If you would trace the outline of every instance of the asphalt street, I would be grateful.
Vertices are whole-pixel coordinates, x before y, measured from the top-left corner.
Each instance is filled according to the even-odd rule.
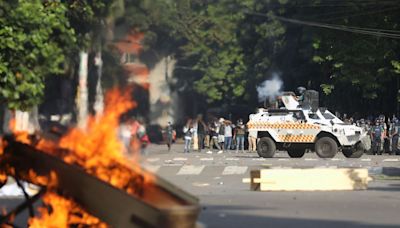
[[[308,153],[302,158],[289,158],[286,152],[278,152],[274,158],[270,159],[261,158],[255,153],[237,153],[233,151],[220,154],[207,154],[203,152],[182,153],[182,145],[174,145],[172,151],[168,153],[166,145],[151,145],[147,151],[148,155],[142,158],[142,164],[149,169],[154,171],[160,176],[198,197],[202,206],[199,222],[205,227],[400,227],[400,217],[398,216],[400,209],[400,156],[392,156],[386,155],[380,156],[366,155],[358,159],[349,159],[338,153],[334,159],[321,159],[314,153]],[[331,168],[350,167],[358,168],[362,167],[368,169],[374,180],[370,182],[368,190],[358,191],[276,192],[267,192],[251,191],[248,184],[242,183],[242,179],[250,177],[249,170],[264,168],[292,168],[302,168],[325,167]]]
[[[183,153],[183,145],[175,144],[169,153],[166,146],[152,144],[147,148],[146,155],[141,157],[141,163],[145,168],[154,172],[158,175],[199,198],[201,207],[199,222],[199,227],[364,227],[400,227],[400,156],[391,156],[387,155],[379,156],[366,155],[358,159],[348,159],[339,153],[333,159],[321,159],[314,153],[308,153],[302,158],[289,158],[286,152],[278,152],[274,158],[268,159],[261,158],[255,153],[237,153],[233,151],[221,154],[200,152]],[[264,168],[278,169],[285,168],[313,168],[316,167],[338,168],[342,167],[367,168],[373,179],[369,184],[368,190],[356,191],[328,191],[306,192],[267,192],[251,191],[248,184],[242,183],[242,179],[250,177],[249,170]],[[0,195],[0,206],[10,208],[23,200],[21,197],[8,197]],[[26,226],[27,212],[16,218],[16,224],[22,227]]]

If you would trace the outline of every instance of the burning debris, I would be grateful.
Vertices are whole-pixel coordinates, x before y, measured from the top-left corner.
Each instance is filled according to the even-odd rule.
[[[2,187],[7,181],[7,176],[4,172],[0,172],[0,187]]]
[[[50,192],[42,197],[43,203],[47,205],[51,205],[51,212],[50,214],[48,208],[42,207],[38,209],[41,216],[38,218],[30,218],[29,223],[30,228],[56,227],[69,227],[73,224],[78,225],[82,225],[95,226],[100,228],[108,226],[99,220],[99,219],[92,216],[87,213],[72,200],[61,197],[59,195]]]
[[[47,188],[42,201],[48,206],[40,209],[40,218],[30,218],[29,223],[30,227],[41,227],[53,225],[57,227],[84,226],[106,227],[107,225],[119,227],[157,227],[162,224],[166,227],[193,227],[198,213],[197,199],[189,195],[141,168],[137,161],[132,160],[127,161],[122,154],[123,146],[117,137],[117,132],[120,115],[134,107],[135,103],[129,99],[130,90],[122,93],[116,88],[106,94],[106,107],[103,115],[97,118],[92,117],[89,121],[87,130],[72,129],[63,137],[57,140],[49,140],[45,138],[33,138],[23,132],[15,132],[14,136],[3,141],[0,150],[0,184],[6,175],[14,176],[18,180],[23,180]]]

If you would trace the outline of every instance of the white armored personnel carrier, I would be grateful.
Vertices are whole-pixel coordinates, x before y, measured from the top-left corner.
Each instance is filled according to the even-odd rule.
[[[284,92],[282,96],[277,100],[284,105],[273,109],[259,109],[258,113],[250,115],[247,125],[249,131],[256,131],[259,139],[257,146],[257,151],[260,156],[266,158],[272,158],[277,150],[286,150],[290,157],[297,158],[304,156],[306,150],[311,150],[316,152],[319,157],[324,158],[331,158],[335,156],[338,151],[342,151],[344,155],[349,158],[360,158],[369,145],[368,142],[369,138],[363,129],[354,125],[346,124],[329,111],[324,108],[318,108],[318,92],[311,90],[306,90],[300,102],[293,92]]]

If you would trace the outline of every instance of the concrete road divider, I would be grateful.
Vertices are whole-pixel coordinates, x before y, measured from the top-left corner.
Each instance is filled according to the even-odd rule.
[[[313,168],[309,169],[269,169],[253,170],[250,172],[251,178],[242,179],[244,183],[250,183],[250,190],[271,191],[322,191],[345,190],[365,190],[368,186],[368,182],[372,180],[368,174],[368,169],[362,168]]]

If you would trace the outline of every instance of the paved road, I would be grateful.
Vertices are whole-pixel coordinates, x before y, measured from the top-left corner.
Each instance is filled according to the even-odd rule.
[[[383,155],[379,156],[365,155],[358,159],[350,159],[346,158],[339,152],[334,158],[326,159],[320,158],[314,153],[307,153],[303,158],[290,158],[285,151],[277,152],[274,158],[260,158],[257,153],[239,152],[231,151],[220,154],[215,153],[209,154],[202,152],[183,153],[182,145],[176,145],[171,152],[167,151],[166,146],[158,145],[151,145],[147,151],[147,155],[142,158],[142,164],[148,169],[152,171],[166,176],[187,174],[196,175],[200,175],[212,168],[215,172],[220,172],[220,175],[226,174],[230,172],[237,174],[247,174],[249,170],[262,167],[277,168],[286,168],[329,167],[333,168],[338,167],[351,167],[356,168],[361,167],[368,168],[370,173],[377,174],[385,173],[390,174],[394,172],[400,174],[396,167],[400,167],[400,156]]]
[[[152,145],[148,150],[148,155],[142,158],[143,165],[166,179],[199,197],[202,208],[199,221],[206,227],[332,227],[400,227],[400,177],[400,156],[378,156],[366,155],[358,159],[347,159],[341,153],[332,159],[320,159],[313,153],[308,153],[305,157],[296,159],[289,158],[286,152],[279,152],[275,158],[269,159],[259,158],[255,153],[236,153],[210,154],[194,152],[187,154],[181,153],[181,145],[176,145],[172,152],[167,152],[165,146]],[[295,167],[361,167],[368,168],[375,180],[369,184],[369,189],[365,191],[306,192],[255,192],[249,190],[249,185],[242,183],[242,178],[249,177],[249,171],[262,167],[276,168]],[[381,175],[384,173],[392,176]]]
[[[140,158],[143,166],[187,191],[198,197],[202,208],[199,221],[204,227],[338,227],[400,227],[400,156],[376,156],[366,155],[359,159],[348,159],[339,153],[334,159],[320,159],[313,153],[308,153],[302,158],[295,159],[289,158],[286,152],[279,152],[275,158],[269,159],[260,158],[254,153],[236,153],[210,154],[194,152],[184,155],[182,145],[175,145],[172,151],[168,152],[165,145],[150,145],[147,151],[147,155]],[[305,192],[257,192],[249,190],[249,184],[242,183],[242,178],[248,178],[250,170],[264,167],[273,168],[302,167],[365,167],[373,174],[374,181],[370,182],[368,191]],[[0,205],[9,207],[21,199],[19,198],[2,197],[0,201]],[[23,225],[27,214],[16,219],[18,223]]]

